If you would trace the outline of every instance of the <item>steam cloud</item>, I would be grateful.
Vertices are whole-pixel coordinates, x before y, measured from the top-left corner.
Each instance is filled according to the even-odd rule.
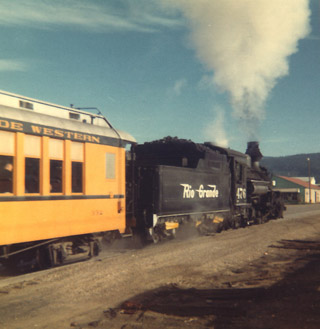
[[[215,119],[211,122],[210,122],[206,125],[204,133],[210,141],[214,141],[216,145],[222,146],[223,147],[227,147],[228,145],[228,140],[227,135],[224,128],[224,111],[222,107],[218,106],[214,109],[215,117],[214,115]]]
[[[248,138],[256,137],[256,128],[264,116],[264,105],[269,93],[275,85],[278,79],[289,73],[288,57],[297,51],[298,41],[309,33],[309,19],[310,13],[307,0],[173,0],[163,0],[164,4],[170,7],[181,11],[186,18],[190,26],[190,38],[197,55],[200,60],[213,75],[212,80],[221,90],[229,93],[234,116],[247,127]]]

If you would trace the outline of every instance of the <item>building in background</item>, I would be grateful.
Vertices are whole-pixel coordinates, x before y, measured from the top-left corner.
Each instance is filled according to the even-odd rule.
[[[272,180],[273,180],[273,189],[280,191],[284,194],[286,203],[311,203],[320,203],[320,186],[315,184],[315,178],[310,176],[310,185],[309,182],[309,177],[294,177],[278,176],[274,176]]]

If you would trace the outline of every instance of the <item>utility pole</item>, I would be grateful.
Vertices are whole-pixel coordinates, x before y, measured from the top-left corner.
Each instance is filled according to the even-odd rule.
[[[310,158],[307,158],[308,165],[308,169],[309,183],[309,202],[311,205],[311,182],[310,167]]]

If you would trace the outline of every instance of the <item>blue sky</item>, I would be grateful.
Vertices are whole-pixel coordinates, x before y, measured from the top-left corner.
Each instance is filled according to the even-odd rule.
[[[203,35],[203,13],[190,7],[191,0],[103,0],[46,0],[3,0],[0,4],[0,35],[1,41],[0,64],[0,89],[66,106],[73,104],[77,107],[98,107],[113,125],[132,134],[140,143],[168,136],[176,136],[199,142],[214,140],[217,136],[234,149],[245,152],[247,138],[259,139],[263,155],[274,156],[320,152],[320,55],[319,0],[310,0],[308,4],[311,14],[307,23],[301,19],[301,25],[287,25],[287,29],[302,30],[303,23],[309,25],[309,33],[297,33],[296,49],[284,56],[289,69],[282,74],[281,70],[286,71],[285,66],[274,66],[273,75],[267,82],[267,93],[257,107],[264,118],[251,120],[250,125],[256,127],[254,136],[244,132],[247,128],[235,106],[228,88],[230,81],[217,82],[220,73],[223,78],[231,66],[226,62],[226,71],[220,71],[221,60],[234,51],[226,42],[220,44],[219,35],[224,33],[224,27],[240,17],[238,8],[230,9],[235,0],[225,0],[230,8],[220,8],[221,0],[197,0],[205,10],[208,2],[217,3],[213,10],[221,10],[222,15],[210,17],[210,9],[204,26],[209,27]],[[209,44],[215,45],[209,56],[215,57],[227,45],[227,54],[211,63],[197,38],[208,35]],[[242,39],[247,45],[243,54],[234,53],[235,58],[251,56],[250,43],[258,44],[253,32],[249,39]],[[268,5],[261,10],[261,18],[252,21],[245,17],[241,24],[245,25],[265,22],[263,15],[270,17]],[[257,62],[257,71],[262,71],[270,64],[267,56],[261,61],[257,55],[248,62]],[[289,15],[298,23],[300,13],[287,12],[282,13],[284,22]],[[308,0],[285,0],[289,4],[297,3],[298,7]],[[237,78],[242,82],[247,71],[239,71]],[[258,0],[243,0],[249,6]],[[278,2],[274,0],[259,0],[266,3]],[[243,113],[255,116],[246,108]],[[277,34],[281,35],[284,28],[279,27]],[[238,68],[242,66],[242,62],[235,62]],[[252,10],[254,18],[260,14]],[[265,70],[264,76],[269,76],[269,70]]]

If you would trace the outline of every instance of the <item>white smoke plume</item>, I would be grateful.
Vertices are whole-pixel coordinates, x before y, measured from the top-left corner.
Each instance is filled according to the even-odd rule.
[[[278,79],[289,73],[289,56],[298,51],[298,40],[305,37],[309,32],[309,20],[310,12],[307,0],[190,0],[162,0],[165,5],[181,11],[186,18],[189,25],[191,42],[200,61],[205,64],[209,72],[213,72],[213,83],[222,90],[229,93],[234,116],[245,124],[249,130],[253,130],[264,117],[264,104],[270,92],[275,85]],[[248,136],[255,133],[251,131]]]
[[[224,126],[224,120],[225,122],[224,114],[225,112],[222,107],[218,106],[214,109],[214,119],[213,121],[209,121],[206,126],[204,132],[204,134],[209,140],[213,142],[217,145],[223,147],[228,147],[229,142],[227,136]]]

